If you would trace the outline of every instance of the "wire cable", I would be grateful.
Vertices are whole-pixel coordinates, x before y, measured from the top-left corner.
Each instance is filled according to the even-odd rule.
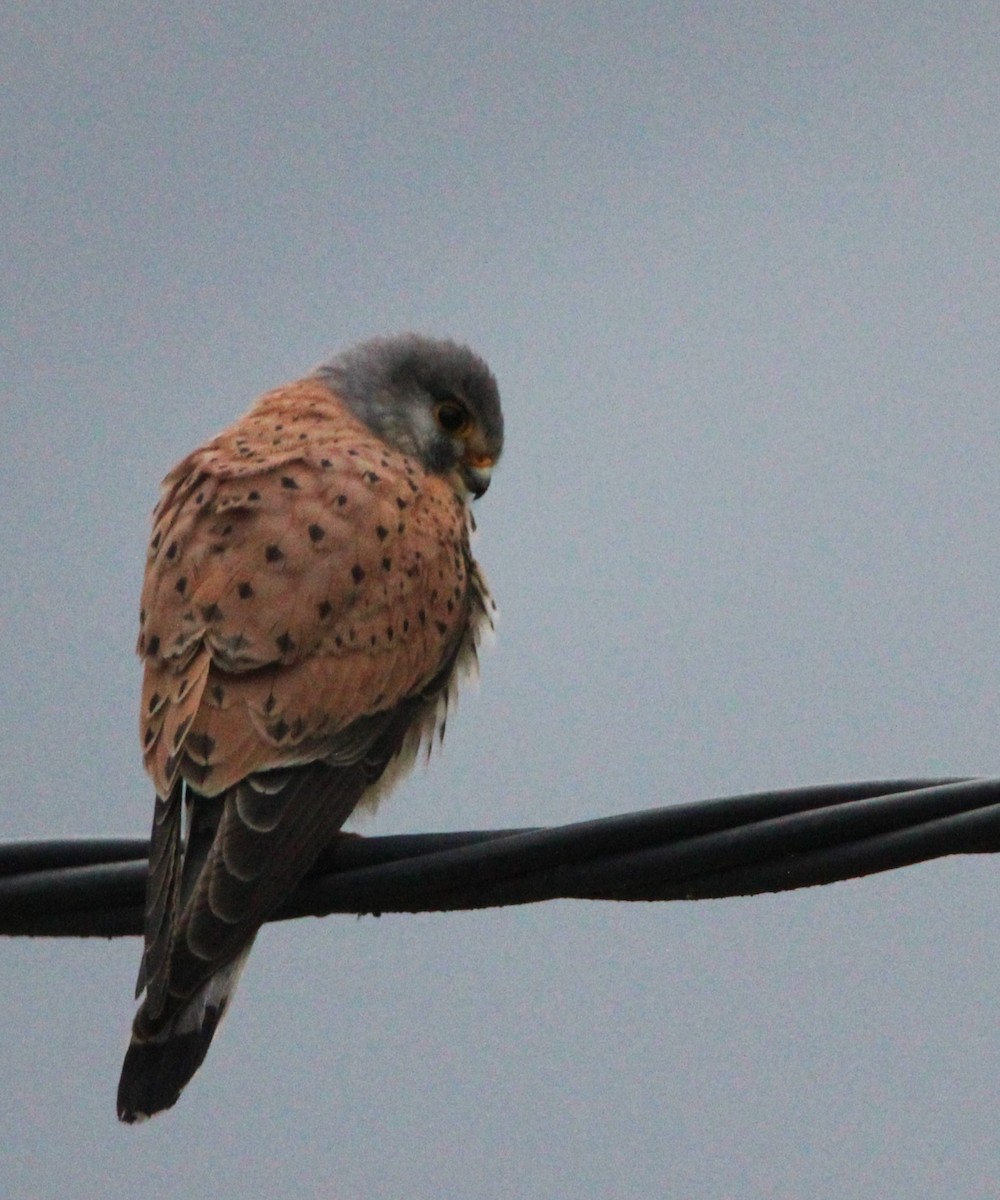
[[[456,911],[568,898],[632,901],[689,900],[753,895],[831,883],[953,854],[994,853],[1000,849],[1000,779],[913,779],[826,785],[682,804],[557,827],[362,838],[348,835],[336,838],[292,897],[271,920],[349,913]],[[147,849],[146,839],[102,839],[18,841],[0,846],[0,934],[14,936],[126,937],[142,933]]]

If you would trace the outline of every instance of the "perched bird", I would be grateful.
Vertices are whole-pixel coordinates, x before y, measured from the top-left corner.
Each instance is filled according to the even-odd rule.
[[[136,994],[142,995],[118,1089],[118,1116],[130,1123],[171,1106],[204,1059],[259,927],[288,897],[357,805],[373,803],[442,727],[448,698],[465,670],[474,665],[479,637],[492,623],[493,601],[470,549],[471,499],[484,494],[503,444],[503,422],[496,382],[482,359],[453,342],[405,334],[354,346],[304,379],[265,394],[242,419],[183,460],[166,478],[154,514],[141,605],[138,651],[144,664],[140,725],[144,762],[156,788],[147,889],[144,950]]]

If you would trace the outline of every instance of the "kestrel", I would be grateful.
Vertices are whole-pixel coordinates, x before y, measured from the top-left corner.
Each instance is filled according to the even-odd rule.
[[[145,941],[136,994],[145,994],[134,1021],[118,1092],[118,1116],[129,1123],[170,1107],[202,1062],[260,926],[285,901],[357,805],[374,803],[442,728],[449,696],[469,667],[494,608],[485,579],[470,552],[471,500],[484,494],[502,447],[503,422],[496,382],[485,363],[465,346],[406,334],[357,345],[297,382],[266,393],[242,419],[183,460],[166,478],[154,514],[141,605],[138,651],[144,663],[140,729],[145,766],[156,788],[145,915]]]

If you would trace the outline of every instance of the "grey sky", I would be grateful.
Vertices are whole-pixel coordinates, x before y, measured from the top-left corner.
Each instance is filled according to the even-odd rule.
[[[502,385],[508,433],[505,458],[479,511],[479,553],[503,610],[498,641],[439,754],[363,827],[367,833],[546,824],[773,786],[902,775],[998,772],[998,595],[1000,19],[995,3],[378,4],[54,3],[12,8],[0,50],[4,176],[2,498],[0,837],[146,833],[153,803],[137,750],[136,606],[149,511],[167,468],[256,397],[363,335],[409,328],[465,339],[488,360]],[[118,1128],[113,1097],[131,1013],[138,943],[6,942],[1,945],[3,1196],[226,1196],[799,1198],[995,1197],[1000,1053],[993,949],[1000,909],[992,860],[954,859],[869,880],[770,898],[673,906],[557,904],[469,915],[296,922],[262,934],[224,1032],[176,1109],[142,1128]]]

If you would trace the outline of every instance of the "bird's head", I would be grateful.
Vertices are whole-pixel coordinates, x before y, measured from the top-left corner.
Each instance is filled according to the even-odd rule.
[[[396,337],[373,339],[350,348],[316,371],[364,423],[394,448],[417,458],[428,471],[450,478],[460,493],[480,497],[489,486],[492,468],[500,457],[503,441],[503,419],[496,382],[485,362],[464,345],[407,333]]]

